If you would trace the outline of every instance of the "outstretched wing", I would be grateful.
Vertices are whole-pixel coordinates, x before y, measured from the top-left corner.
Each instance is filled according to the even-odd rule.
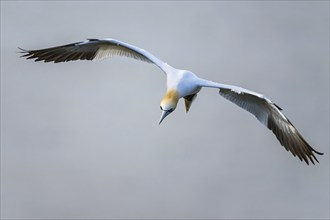
[[[318,162],[318,161],[314,153],[322,155],[324,154],[313,149],[302,136],[294,126],[285,115],[281,112],[281,108],[262,95],[239,87],[228,85],[210,82],[211,81],[203,81],[202,86],[208,87],[219,88],[219,94],[228,100],[236,104],[240,107],[246,110],[251,113],[263,124],[271,130],[275,135],[281,144],[286,150],[291,152],[295,156],[297,156],[301,161],[305,161],[308,165],[310,160],[314,165],[314,160]]]
[[[124,56],[132,58],[150,63],[153,63],[163,70],[165,73],[164,67],[165,63],[153,55],[146,51],[142,49],[132,45],[113,39],[88,39],[88,40],[80,42],[59,46],[44,49],[34,50],[27,50],[19,48],[23,54],[21,57],[25,57],[28,59],[35,59],[35,61],[53,62],[57,63],[59,62],[63,62],[79,60],[98,60],[110,57],[117,55],[120,56]]]
[[[246,90],[242,91],[241,92],[235,89],[233,90],[226,88],[220,88],[219,92],[221,96],[236,104],[256,116],[259,121],[270,129],[275,135],[281,144],[286,150],[291,152],[295,156],[296,156],[302,161],[304,160],[308,165],[310,160],[314,165],[314,160],[318,162],[317,158],[315,157],[314,153],[321,155],[324,153],[318,152],[311,147],[285,115],[281,111],[282,109],[263,96],[255,93],[251,93]]]

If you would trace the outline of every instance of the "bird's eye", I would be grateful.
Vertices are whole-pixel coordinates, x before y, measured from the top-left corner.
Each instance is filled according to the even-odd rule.
[[[160,106],[160,109],[163,110],[162,106]]]

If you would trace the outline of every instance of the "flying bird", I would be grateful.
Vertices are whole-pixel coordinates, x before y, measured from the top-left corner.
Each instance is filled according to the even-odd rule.
[[[223,84],[203,79],[188,70],[177,69],[164,62],[145,50],[140,48],[118,40],[108,38],[106,39],[88,39],[84,41],[44,49],[32,50],[27,50],[19,48],[24,55],[20,56],[37,61],[52,62],[56,63],[79,60],[98,60],[118,55],[132,58],[154,64],[160,68],[165,73],[166,77],[167,91],[160,103],[161,115],[159,124],[170,114],[176,109],[179,100],[183,97],[186,111],[187,113],[191,105],[200,90],[205,87],[218,89],[221,96],[230,101],[254,115],[259,121],[273,132],[282,146],[303,161],[307,163],[317,161],[315,154],[324,155],[311,147],[285,115],[282,112],[280,107],[263,95],[243,88],[231,85]]]

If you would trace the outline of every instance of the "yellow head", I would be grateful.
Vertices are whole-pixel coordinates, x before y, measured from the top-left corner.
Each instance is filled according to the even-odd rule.
[[[174,111],[177,105],[179,98],[179,93],[175,90],[169,90],[166,94],[162,100],[160,104],[160,107],[162,111],[162,114],[159,123],[160,124],[166,116],[167,116],[172,112]]]

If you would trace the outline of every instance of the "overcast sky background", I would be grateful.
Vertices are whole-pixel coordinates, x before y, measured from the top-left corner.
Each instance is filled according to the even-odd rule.
[[[103,1],[1,1],[1,218],[57,218],[106,218],[150,218],[303,219],[329,219],[329,1],[274,1],[270,2],[252,1],[167,2]],[[320,164],[308,166],[283,148],[272,133],[247,112],[219,96],[216,89],[202,89],[187,115],[182,100],[175,111],[159,127],[158,122],[161,113],[159,103],[165,92],[165,77],[156,66],[126,58],[116,58],[95,62],[84,61],[56,64],[37,63],[20,58],[17,47],[37,49],[75,42],[91,38],[107,38],[115,38],[145,49],[177,68],[188,69],[200,76],[214,81],[236,85],[264,94],[284,109],[285,113],[310,144],[326,155],[318,156]]]

